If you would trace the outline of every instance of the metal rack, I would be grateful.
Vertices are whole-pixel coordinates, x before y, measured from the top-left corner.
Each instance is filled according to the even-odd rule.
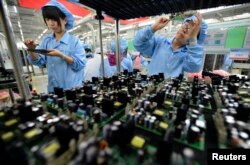
[[[7,11],[8,11],[7,6],[6,0],[1,0],[0,3],[0,22],[4,23],[3,24],[3,28],[6,35],[6,41],[10,51],[10,55],[13,66],[14,73],[16,81],[14,84],[15,85],[16,83],[22,98],[26,99],[26,100],[30,98],[30,91],[28,85],[28,84],[25,80],[25,78],[22,67],[20,61],[21,61],[20,57],[20,53],[17,48],[14,35],[13,28],[10,21],[10,18]],[[10,85],[11,87],[12,85],[12,84]]]

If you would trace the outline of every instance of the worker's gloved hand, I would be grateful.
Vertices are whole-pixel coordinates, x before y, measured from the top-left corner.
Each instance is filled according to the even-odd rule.
[[[185,20],[184,20],[183,24],[184,24],[187,30],[184,33],[184,38],[193,40],[197,40],[197,37],[199,33],[200,29],[201,22],[202,18],[201,14],[197,12],[194,16],[190,17]]]

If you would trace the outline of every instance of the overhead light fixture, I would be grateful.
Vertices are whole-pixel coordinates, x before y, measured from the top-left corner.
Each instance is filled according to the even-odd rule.
[[[16,6],[13,6],[14,12],[17,13],[18,13]]]
[[[42,33],[43,34],[45,34],[48,30],[49,29],[45,29]]]
[[[152,20],[150,21],[139,23],[139,27],[150,25],[156,22],[154,21],[156,20]]]
[[[49,29],[44,29],[42,33],[40,34],[36,40],[36,43],[39,39],[40,41],[40,39],[48,30]]]
[[[212,19],[208,19],[204,20],[207,21],[205,22],[209,24],[219,22],[217,19],[211,18]]]
[[[250,13],[244,13],[240,15],[231,16],[229,17],[225,17],[224,20],[229,21],[233,20],[238,19],[250,18]]]
[[[5,35],[0,32],[0,35],[4,37],[5,39]]]
[[[21,24],[19,20],[18,23],[18,27],[21,28]]]
[[[71,32],[81,27],[79,24],[78,26],[77,26],[67,32]]]

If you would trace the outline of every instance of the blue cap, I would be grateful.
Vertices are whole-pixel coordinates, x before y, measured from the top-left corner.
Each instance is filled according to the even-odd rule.
[[[128,47],[128,43],[127,40],[126,40],[123,38],[121,38],[120,41],[120,52],[121,54],[125,52],[125,51]],[[111,50],[114,52],[116,52],[116,43],[114,39],[111,43]]]
[[[83,44],[84,49],[90,49],[91,51],[91,49],[90,45],[86,44]]]
[[[204,42],[207,34],[207,30],[208,26],[206,22],[202,19],[201,25],[200,28],[199,36],[197,40],[198,44],[202,45]],[[197,20],[197,18],[194,14],[193,16],[189,17],[185,19],[184,19],[183,23],[186,23],[192,20]]]
[[[42,7],[42,9],[47,6],[52,6],[57,7],[60,11],[64,13],[67,19],[67,24],[66,22],[65,28],[68,30],[73,28],[74,22],[74,18],[70,11],[64,6],[56,0],[52,0],[50,1]]]

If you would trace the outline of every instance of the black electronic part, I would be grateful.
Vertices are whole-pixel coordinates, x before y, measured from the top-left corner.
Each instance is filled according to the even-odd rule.
[[[75,102],[78,106],[81,102],[81,100],[77,98],[75,101]]]
[[[29,164],[28,154],[27,154],[26,150],[27,150],[24,145],[24,144],[20,142],[16,142],[16,143],[12,145],[5,149],[5,151],[1,155],[0,159],[1,165],[13,165],[18,163],[20,165],[25,165]]]
[[[127,87],[128,87],[128,93],[133,96],[135,96],[135,94],[136,94],[134,89],[135,87],[135,83],[129,83]]]
[[[124,69],[123,72],[124,75],[128,75],[128,70],[126,69]]]
[[[64,92],[63,88],[58,87],[54,87],[54,92],[56,96],[57,94],[58,98],[60,98],[64,97]]]
[[[76,90],[74,89],[70,89],[72,90],[65,90],[65,92],[67,100],[72,100],[74,103],[76,99]]]
[[[57,95],[53,95],[52,97],[54,105],[55,104],[57,103],[58,96]]]
[[[148,80],[147,79],[147,75],[141,74],[141,79],[144,81]]]
[[[190,103],[190,98],[189,94],[185,94],[182,99],[182,103],[186,105],[189,105]]]
[[[99,78],[97,77],[92,77],[92,82],[93,84],[97,84],[99,82]]]
[[[173,129],[168,129],[165,134],[164,137],[164,139],[158,141],[157,147],[158,149],[156,155],[156,159],[158,163],[163,164],[170,164],[170,160],[171,154],[173,150],[174,131]]]
[[[46,101],[48,97],[48,94],[42,93],[41,92],[40,97],[42,102]]]
[[[42,115],[44,113],[43,110],[42,106],[40,105],[36,106],[38,107],[32,107],[32,111],[34,115],[35,118]]]
[[[157,106],[160,107],[162,106],[165,98],[165,94],[166,92],[167,91],[163,90],[159,92],[158,92],[155,98],[153,97],[152,96],[152,101],[157,102]]]
[[[68,106],[69,111],[72,113],[75,112],[73,113],[77,112],[77,109],[78,107],[76,103],[69,103]]]
[[[129,102],[127,95],[128,95],[126,91],[120,91],[122,90],[118,91],[117,96],[117,101],[121,103],[127,104],[128,100]]]
[[[241,101],[240,100],[237,110],[236,119],[239,120],[246,122],[249,121],[250,113],[249,108],[250,110],[250,105],[249,103],[245,103]]]
[[[178,108],[177,113],[176,120],[175,121],[175,125],[178,125],[179,124],[186,119],[186,117],[188,109],[188,105],[184,104],[183,104]]]
[[[92,85],[88,84],[86,84],[83,86],[84,92],[84,93],[90,95],[94,94],[94,92],[92,88],[93,88]]]
[[[96,123],[100,123],[101,121],[101,110],[97,108],[93,110],[93,114],[94,122]]]
[[[68,124],[66,123],[60,122],[55,124],[55,135],[59,142],[61,147],[60,148],[57,152],[57,155],[59,155],[66,151],[69,147],[69,143],[72,138],[74,138],[74,133],[73,133],[74,131],[72,127]]]
[[[111,82],[111,78],[104,77],[103,81],[103,85],[107,87],[109,87]],[[113,77],[114,77],[114,76],[113,75]]]
[[[23,107],[19,109],[20,111],[20,116],[22,121],[24,122],[34,120],[36,119],[36,116],[32,110],[32,103],[30,102],[26,102],[24,106],[21,106]]]
[[[106,98],[103,98],[102,101],[101,106],[102,104],[102,109],[103,113],[107,114],[110,118],[114,113],[114,101],[110,99]]]
[[[175,138],[180,138],[182,133],[183,127],[180,123],[179,126],[178,124],[175,128],[174,134]]]
[[[85,94],[81,96],[81,102],[84,103],[85,106],[90,105],[92,105],[92,107],[95,103],[93,96],[91,95],[90,95]]]
[[[200,129],[196,126],[190,126],[188,132],[187,136],[187,140],[191,143],[193,143],[197,141],[199,137],[200,133]]]
[[[59,108],[63,109],[64,107],[64,99],[62,98],[60,98],[57,100],[57,104]]]
[[[164,73],[159,73],[159,77],[162,82],[165,78],[164,77]]]

